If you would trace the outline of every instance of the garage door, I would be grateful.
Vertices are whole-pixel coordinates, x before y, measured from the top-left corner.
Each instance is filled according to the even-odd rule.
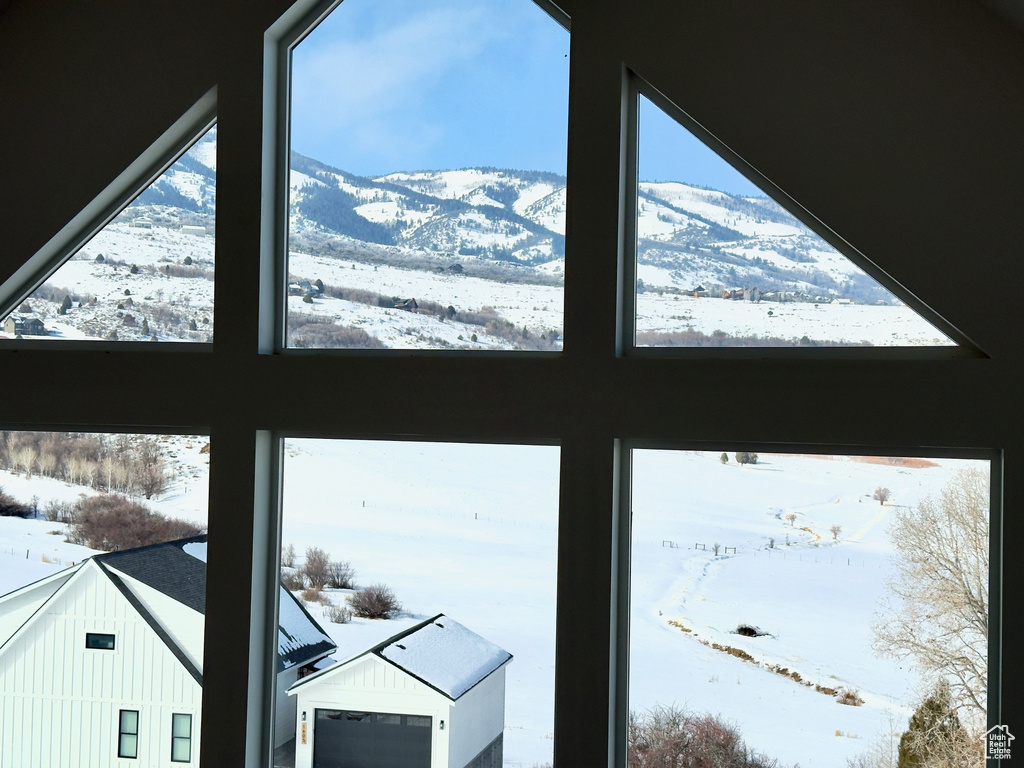
[[[430,768],[432,725],[432,718],[423,716],[321,709],[315,709],[313,768]]]

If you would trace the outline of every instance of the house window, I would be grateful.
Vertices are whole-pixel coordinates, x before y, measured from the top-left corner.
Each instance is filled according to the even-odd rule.
[[[115,635],[103,633],[86,633],[86,648],[90,649],[107,650],[115,650]]]
[[[119,721],[118,752],[118,757],[127,758],[138,758],[139,711],[133,710],[120,710]]]
[[[191,758],[191,734],[192,714],[173,713],[172,721],[171,762],[189,762]]]

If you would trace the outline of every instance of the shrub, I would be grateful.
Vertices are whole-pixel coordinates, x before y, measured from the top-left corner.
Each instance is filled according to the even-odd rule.
[[[205,532],[205,527],[186,520],[166,517],[130,500],[120,494],[105,494],[82,499],[70,529],[68,540],[73,543],[83,544],[93,549],[112,551],[137,547],[198,535]]]
[[[32,516],[33,512],[30,506],[23,504],[4,492],[0,488],[0,517],[16,517],[27,518]]]
[[[352,589],[355,585],[355,572],[350,562],[346,561],[335,561],[329,563],[328,569],[326,586],[336,589]]]
[[[864,702],[856,690],[840,689],[835,697],[840,704],[851,706],[861,706]]]
[[[779,762],[747,749],[736,728],[709,714],[696,715],[677,707],[657,706],[642,715],[630,712],[628,727],[627,765],[631,768],[657,768],[683,766],[690,768],[774,768]]]
[[[301,595],[301,599],[306,602],[325,604],[329,602],[328,598],[317,588],[310,587],[302,591]]]
[[[350,596],[349,601],[354,614],[359,617],[375,619],[390,619],[397,615],[402,609],[401,603],[397,599],[391,589],[383,584],[379,583],[371,585],[356,592]]]
[[[304,582],[300,574],[293,570],[287,570],[282,567],[281,574],[281,584],[288,590],[294,592],[304,588]]]
[[[44,508],[44,514],[48,521],[62,523],[73,523],[77,511],[77,506],[74,502],[58,501],[50,501]]]
[[[343,624],[351,621],[353,615],[351,610],[344,606],[328,605],[325,610],[325,614],[332,623],[339,623]]]

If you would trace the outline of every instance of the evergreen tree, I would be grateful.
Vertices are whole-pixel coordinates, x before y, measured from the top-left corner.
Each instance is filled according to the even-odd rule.
[[[934,765],[945,765],[948,754],[958,751],[957,747],[967,744],[969,739],[952,704],[949,683],[941,679],[932,691],[918,707],[911,718],[907,731],[902,734],[899,747],[897,768],[928,768]]]

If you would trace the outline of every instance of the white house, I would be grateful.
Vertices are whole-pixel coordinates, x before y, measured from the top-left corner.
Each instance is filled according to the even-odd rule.
[[[206,536],[94,556],[72,567],[0,597],[0,764],[5,768],[103,766],[197,765],[200,732],[206,591]],[[283,693],[301,673],[335,650],[335,644],[287,591],[282,588],[278,649],[278,717],[287,719],[274,742],[278,746],[293,737],[294,700]]]
[[[442,614],[409,629],[356,656],[299,680],[287,693],[297,699],[295,768],[307,768],[349,765],[365,768],[499,768],[502,764],[504,717],[505,667],[513,657],[509,653]]]

